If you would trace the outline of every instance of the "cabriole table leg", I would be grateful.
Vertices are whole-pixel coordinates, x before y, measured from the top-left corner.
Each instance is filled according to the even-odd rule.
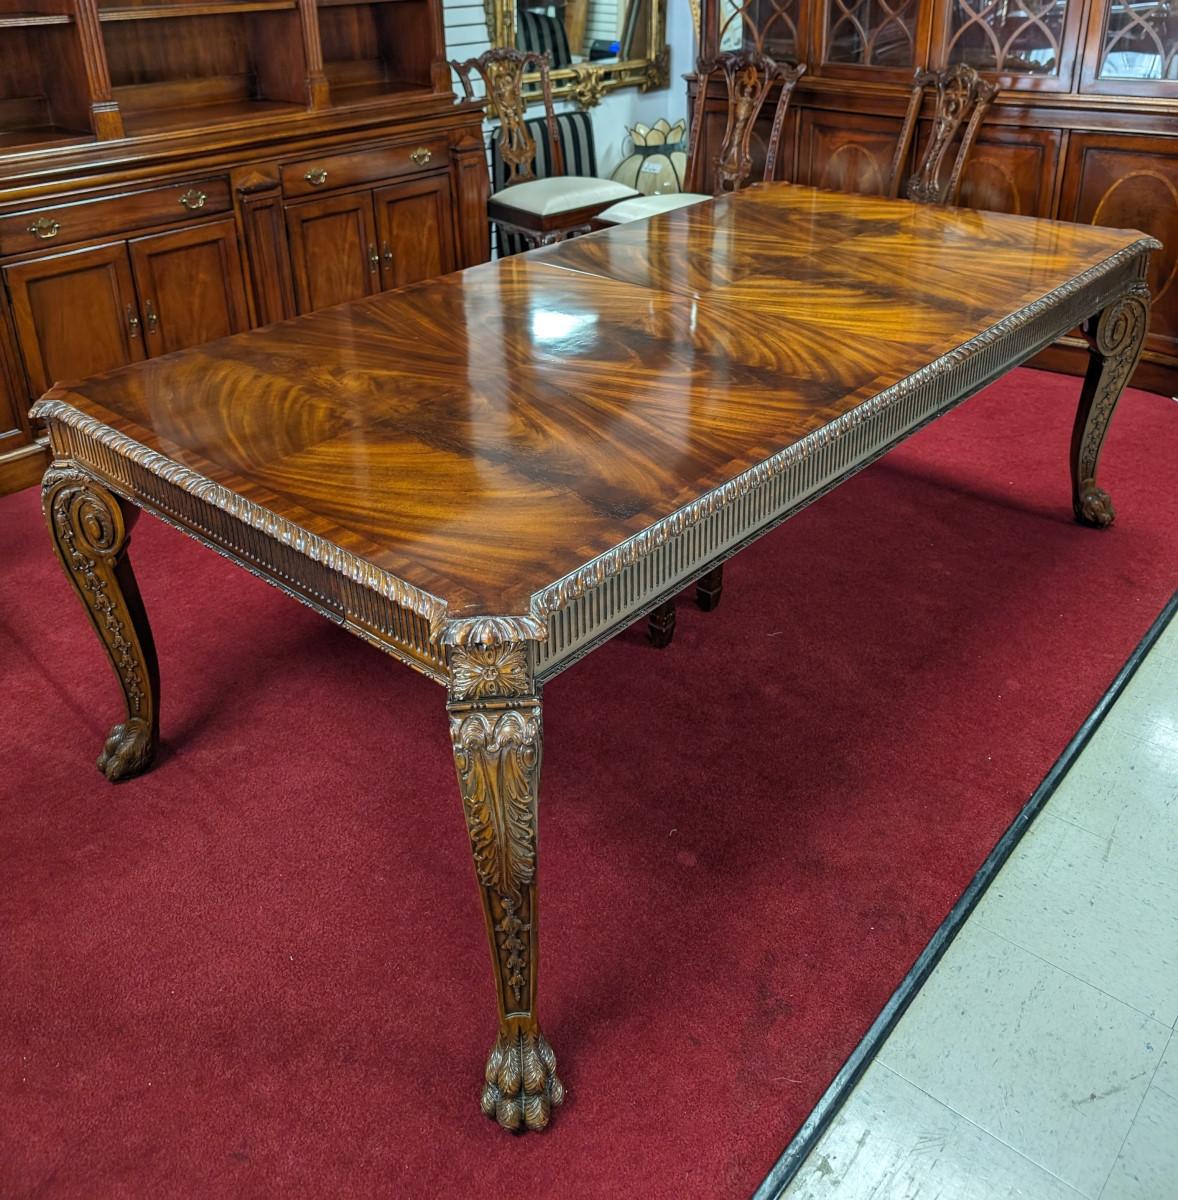
[[[1114,521],[1115,513],[1110,496],[1096,484],[1097,465],[1110,421],[1122,392],[1138,363],[1150,320],[1150,294],[1147,286],[1141,282],[1084,324],[1084,333],[1089,343],[1090,355],[1074,426],[1071,447],[1071,468],[1074,513],[1080,522],[1097,527],[1107,527]]]
[[[152,762],[158,741],[159,675],[151,631],[127,553],[130,531],[139,510],[123,503],[109,491],[69,464],[52,464],[42,480],[42,503],[54,548],[109,657],[125,698],[126,718],[112,729],[96,764],[111,782],[144,772]]]
[[[481,1101],[483,1112],[509,1131],[540,1130],[548,1124],[552,1108],[564,1101],[564,1089],[556,1074],[555,1056],[540,1030],[536,1008],[538,956],[537,859],[538,787],[542,742],[541,706],[522,645],[455,647],[450,652],[450,697],[448,709],[455,766],[486,921],[498,1007],[499,1030],[486,1065]]]

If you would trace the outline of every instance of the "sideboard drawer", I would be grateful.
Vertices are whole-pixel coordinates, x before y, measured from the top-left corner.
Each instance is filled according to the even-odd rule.
[[[332,189],[377,181],[397,176],[449,167],[449,142],[443,138],[434,138],[388,147],[360,150],[345,154],[325,155],[282,166],[281,179],[284,193],[291,197],[308,195]]]
[[[182,221],[187,217],[200,217],[230,212],[231,200],[228,181],[224,176],[170,185],[166,187],[31,210],[20,215],[0,217],[0,255],[6,256],[95,238],[108,237],[156,225]]]

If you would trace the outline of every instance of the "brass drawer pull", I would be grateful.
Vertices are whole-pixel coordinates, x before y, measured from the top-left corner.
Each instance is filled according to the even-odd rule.
[[[207,194],[203,191],[191,188],[179,197],[179,203],[184,207],[190,211],[196,211],[204,208],[208,198]]]
[[[384,264],[387,269],[392,270],[395,264],[394,256],[390,245],[386,241],[382,248],[382,259]]]
[[[126,307],[126,313],[129,330],[129,336],[132,340],[138,338],[140,326],[140,319],[135,310],[133,305],[129,304]]]
[[[158,331],[159,325],[159,317],[152,300],[147,298],[144,308],[148,333],[154,333]]]
[[[377,248],[374,244],[370,244],[368,251],[368,256],[370,268],[374,273],[379,271],[380,263],[380,257]]]
[[[417,149],[410,154],[412,161],[420,166],[425,166],[432,160],[432,153],[430,149],[423,147]]]
[[[326,169],[318,168],[309,170],[305,173],[304,178],[306,181],[314,186],[321,186],[327,181],[328,173]]]
[[[43,240],[48,240],[54,238],[60,230],[60,223],[52,218],[41,217],[27,227],[28,232]]]

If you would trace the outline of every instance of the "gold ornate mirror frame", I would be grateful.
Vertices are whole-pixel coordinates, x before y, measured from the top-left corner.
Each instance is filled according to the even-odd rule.
[[[552,68],[550,74],[554,98],[571,98],[583,108],[595,107],[609,91],[634,86],[645,92],[667,87],[669,83],[669,48],[666,43],[666,0],[615,0],[618,14],[624,13],[629,5],[638,6],[630,24],[634,29],[634,44],[641,49],[629,56],[592,61],[585,56],[570,66]],[[516,46],[518,0],[483,0],[491,46],[495,48],[511,48]],[[565,9],[586,8],[595,0],[568,0],[553,6],[559,14]],[[539,88],[526,90],[530,104],[541,102]],[[527,75],[525,81],[539,78]]]

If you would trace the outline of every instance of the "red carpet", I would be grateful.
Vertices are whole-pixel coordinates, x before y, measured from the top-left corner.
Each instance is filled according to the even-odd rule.
[[[477,1112],[479,1074],[495,1030],[488,958],[437,688],[179,535],[145,519],[135,534],[136,563],[161,655],[165,749],[154,773],[112,789],[93,768],[103,735],[118,713],[112,676],[49,548],[33,492],[0,501],[0,772],[0,1195],[7,1197],[746,1197],[755,1187],[1004,830],[1178,583],[1178,407],[1161,397],[1130,392],[1115,421],[1102,472],[1120,517],[1106,534],[1071,523],[1065,457],[1078,381],[1023,370],[969,403],[733,561],[722,607],[709,616],[684,603],[674,646],[653,652],[635,627],[549,686],[542,802],[543,959],[540,1008],[569,1096],[546,1135],[511,1139]]]

